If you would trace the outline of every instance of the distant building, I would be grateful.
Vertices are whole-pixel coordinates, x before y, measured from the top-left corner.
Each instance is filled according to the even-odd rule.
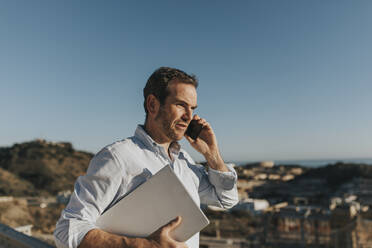
[[[273,168],[275,164],[274,161],[262,161],[261,163],[260,161],[260,166],[266,168]]]
[[[0,203],[11,202],[15,199],[11,196],[0,196]]]
[[[69,202],[72,192],[69,190],[65,190],[67,191],[62,191],[58,192],[56,199],[57,199],[57,203],[63,204],[67,204]]]
[[[280,180],[281,176],[278,174],[269,174],[268,179],[271,180]]]
[[[236,248],[249,247],[253,247],[249,241],[245,239],[227,238],[218,238],[201,236],[200,239],[200,248]]]
[[[307,247],[308,245],[312,247],[320,247],[327,246],[331,241],[331,226],[330,221],[331,214],[328,210],[313,206],[302,206],[302,207],[290,205],[281,208],[277,210],[275,209],[264,216],[264,225],[266,229],[265,243],[276,244],[276,247],[286,247],[284,246],[280,246],[286,243],[297,244],[300,246]]]
[[[55,204],[57,202],[55,197],[26,197],[25,200],[27,201],[27,205],[30,206],[38,206],[42,208],[44,208],[52,204]]]
[[[357,248],[362,247],[372,247],[372,220],[370,219],[366,219],[361,216],[359,216],[356,221],[356,223],[354,229],[351,234],[353,247]]]
[[[269,203],[267,200],[261,199],[252,199],[248,198],[241,201],[235,206],[230,210],[233,211],[238,211],[236,210],[242,211],[246,211],[250,212],[254,214],[257,214],[266,209],[269,207]]]
[[[287,175],[282,176],[282,181],[289,181],[294,179],[294,175],[290,174],[285,174]]]
[[[297,205],[308,205],[309,203],[309,201],[307,197],[302,197],[296,196],[298,197],[294,197],[293,200],[294,204]]]
[[[261,173],[254,176],[255,181],[256,180],[266,180],[268,176],[267,175],[266,173]]]
[[[31,230],[33,226],[34,225],[26,225],[24,226],[20,226],[15,228],[13,228],[17,231],[29,236],[32,236],[32,232]]]
[[[301,175],[303,173],[303,169],[301,168],[293,168],[289,171],[293,174],[296,175]]]

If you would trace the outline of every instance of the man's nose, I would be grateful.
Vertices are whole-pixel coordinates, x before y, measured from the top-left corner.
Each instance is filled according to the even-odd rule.
[[[191,120],[193,115],[193,111],[190,107],[190,109],[186,109],[184,116],[184,119],[187,120]]]

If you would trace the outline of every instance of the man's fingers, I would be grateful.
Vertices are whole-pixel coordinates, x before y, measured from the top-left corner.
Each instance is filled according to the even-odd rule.
[[[194,117],[195,121],[196,119],[199,125],[200,124],[204,127],[202,128],[206,127],[210,128],[210,124],[204,119],[199,117],[200,116],[195,115]]]
[[[201,119],[200,118],[199,123],[203,125],[203,127],[207,126],[208,124],[208,123],[205,119]]]
[[[174,219],[167,224],[166,227],[170,229],[168,230],[171,231],[178,227],[181,224],[182,218],[181,216],[176,216],[178,217]]]
[[[188,248],[188,246],[184,243],[179,242],[175,242],[177,248]]]
[[[187,135],[185,135],[185,138],[189,141],[187,142],[193,143],[194,141],[192,138]]]
[[[191,145],[195,144],[197,142],[198,136],[195,140],[193,139],[187,135],[185,135],[185,137]]]
[[[172,247],[183,248],[187,248],[186,244],[182,242],[179,242],[172,237],[172,233],[170,233],[180,225],[182,221],[182,217],[181,216],[177,216],[177,217],[169,222],[165,225],[160,228],[155,232],[149,236],[149,239],[155,242],[156,247]]]

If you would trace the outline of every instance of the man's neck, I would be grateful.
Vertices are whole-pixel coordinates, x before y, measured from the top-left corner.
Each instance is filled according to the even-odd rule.
[[[153,126],[147,122],[146,122],[144,126],[144,129],[149,136],[158,144],[163,147],[168,154],[169,156],[169,147],[171,143],[171,141],[165,137],[161,137],[157,131],[157,127]]]

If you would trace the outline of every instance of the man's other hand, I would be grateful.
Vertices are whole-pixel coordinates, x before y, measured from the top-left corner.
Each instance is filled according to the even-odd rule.
[[[95,247],[116,248],[187,248],[186,244],[182,242],[178,242],[171,237],[170,233],[180,225],[181,221],[181,217],[179,216],[153,233],[147,238],[129,238],[129,237],[112,234],[99,229],[93,229],[88,232],[81,243],[78,247],[81,248],[91,248]]]
[[[181,224],[182,219],[179,215],[178,217],[171,221],[167,224],[160,228],[149,236],[148,239],[151,242],[152,246],[150,247],[169,248],[187,248],[186,244],[182,242],[179,242],[175,240],[171,237],[170,233],[174,230]]]

